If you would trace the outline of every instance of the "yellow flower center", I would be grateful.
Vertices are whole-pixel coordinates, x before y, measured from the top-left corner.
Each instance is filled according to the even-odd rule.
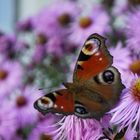
[[[138,78],[132,88],[132,93],[134,97],[137,101],[140,101],[140,77],[139,80]]]
[[[132,72],[137,74],[140,75],[140,60],[137,60],[133,61],[133,62],[130,66],[129,68]]]
[[[66,26],[72,21],[71,16],[67,13],[65,13],[63,14],[58,17],[58,22],[61,24],[59,25]]]
[[[92,23],[92,19],[89,17],[81,17],[79,21],[79,23],[80,27],[84,28],[88,28]]]
[[[0,80],[2,80],[6,79],[7,75],[8,75],[7,71],[4,70],[0,70]]]
[[[40,140],[52,140],[52,137],[50,135],[42,134],[41,133]]]

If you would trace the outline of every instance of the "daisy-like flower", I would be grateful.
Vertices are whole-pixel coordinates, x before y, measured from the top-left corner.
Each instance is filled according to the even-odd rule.
[[[130,65],[129,67],[130,71],[134,73],[135,74],[136,74],[140,75],[140,58],[136,59],[138,58],[134,58],[134,59]]]
[[[17,126],[16,119],[16,115],[12,110],[12,108],[11,103],[10,105],[8,101],[5,101],[4,103],[0,105],[0,110],[1,108],[0,113],[0,140],[11,140],[12,135],[15,133]]]
[[[14,61],[7,61],[9,60],[0,62],[0,97],[1,99],[7,95],[11,94],[14,89],[20,86],[22,81],[21,78],[22,80],[23,71],[22,67],[18,62]]]
[[[103,7],[99,6],[95,6],[90,12],[90,14],[84,15],[79,16],[75,22],[71,24],[71,32],[72,32],[69,37],[71,41],[75,42],[77,44],[83,45],[84,42],[83,41],[87,39],[88,36],[94,33],[104,34],[104,33],[109,31],[110,30],[109,23],[109,17],[105,10],[104,11]]]
[[[17,90],[18,91],[14,94],[13,94],[11,98],[12,98],[13,110],[16,113],[17,117],[17,121],[19,125],[19,127],[23,127],[27,125],[30,125],[34,123],[38,120],[38,112],[34,109],[33,104],[41,95],[41,91],[38,91],[35,87],[29,86],[28,86],[23,89]]]
[[[129,47],[132,51],[133,49],[134,53],[139,54],[140,52],[140,46],[139,48],[140,40],[140,36],[139,38],[140,34],[140,25],[139,27],[140,19],[140,8],[138,8],[132,13],[130,13],[127,19],[126,25],[127,25],[126,31],[127,39],[127,47]],[[131,17],[131,21],[130,19]]]
[[[34,30],[38,33],[42,33],[47,36],[51,37],[57,35],[59,36],[64,35],[67,33],[69,25],[75,18],[79,13],[79,9],[76,3],[68,1],[53,1],[48,7],[43,10],[36,16],[32,18],[32,22],[34,27]]]
[[[50,132],[54,131],[56,129],[55,127],[51,127],[53,123],[54,124],[56,120],[56,117],[55,116],[51,114],[46,114],[48,115],[44,117],[46,118],[43,118],[39,121],[38,122],[35,128],[34,128],[29,136],[28,140],[53,140],[53,136]]]
[[[98,140],[103,136],[101,123],[98,121],[94,119],[83,119],[76,117],[78,116],[72,115],[68,115],[70,116],[65,116],[55,125],[53,125],[59,128],[55,131],[51,132],[54,136],[54,140],[62,140],[66,139],[71,140]]]
[[[130,56],[131,53],[129,49],[125,47],[123,47],[121,42],[120,42],[115,46],[117,47],[111,47],[109,50],[110,53],[113,57],[113,66],[116,67],[121,74],[122,81],[125,81],[126,79],[126,74],[128,73],[129,75],[129,67],[132,61],[131,57]]]
[[[134,137],[139,139],[140,125],[140,77],[137,76],[132,74],[131,76],[127,78],[126,89],[122,91],[122,95],[120,103],[113,109],[109,112],[113,114],[113,117],[111,119],[111,123],[118,126],[118,132],[124,129],[126,129],[126,137],[130,136],[129,135],[129,132],[131,132],[131,137],[133,136],[132,140]]]

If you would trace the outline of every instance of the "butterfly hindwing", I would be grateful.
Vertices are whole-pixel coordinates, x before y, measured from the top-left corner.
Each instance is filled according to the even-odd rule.
[[[43,114],[45,114],[49,112],[68,114],[72,114],[74,111],[74,99],[72,94],[67,91],[69,90],[65,89],[60,89],[62,90],[55,91],[47,94],[40,98],[34,103],[34,107]]]
[[[78,59],[76,65],[74,73],[73,80],[87,80],[96,75],[108,67],[111,66],[112,62],[112,57],[109,53],[105,45],[105,38],[95,33],[90,36],[85,43],[81,51]]]
[[[101,117],[112,108],[117,103],[120,98],[121,92],[122,91],[124,87],[121,81],[119,72],[118,71],[115,67],[111,66],[106,69],[98,74],[94,77],[90,78],[90,79],[83,82],[75,82],[79,85],[74,84],[76,85],[75,89],[79,86],[79,90],[76,91],[75,96],[75,101],[82,105],[83,105],[83,108],[87,111],[83,114],[79,112],[75,114],[83,118],[90,118],[92,117],[98,119]]]

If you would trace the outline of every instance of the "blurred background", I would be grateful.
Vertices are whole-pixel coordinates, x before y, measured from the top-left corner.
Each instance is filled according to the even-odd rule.
[[[1,0],[0,5],[0,27],[6,32],[12,32],[15,28],[16,22],[21,19],[24,19],[34,14],[41,9],[41,8],[49,3],[51,2],[48,0],[40,0],[42,1],[37,0],[36,2],[33,0],[28,0],[30,1],[26,0],[22,1],[14,0]]]
[[[34,15],[36,13],[42,8],[46,5],[49,5],[51,2],[51,0],[40,0],[42,1],[36,0],[37,1],[31,0],[26,0],[22,1],[14,0],[1,0],[0,5],[0,27],[6,32],[12,32],[15,28],[15,26],[18,20],[24,19],[31,16],[32,15]],[[102,0],[96,1],[98,0],[90,0],[90,2],[97,3],[101,1]],[[82,2],[84,1],[80,0],[80,3],[88,3],[86,2]]]
[[[49,128],[44,126],[56,123],[60,117],[55,115],[50,114],[45,117],[33,108],[33,104],[38,98],[51,91],[62,87],[62,82],[71,81],[74,68],[77,58],[83,44],[90,34],[97,33],[107,38],[106,44],[108,49],[113,57],[113,65],[118,68],[118,69],[121,74],[122,81],[125,82],[127,78],[127,74],[133,73],[140,74],[140,37],[139,39],[140,33],[140,0],[85,0],[87,1],[79,0],[21,0],[23,1],[15,0],[0,0],[0,101],[1,99],[0,106],[1,109],[0,114],[0,140],[49,140],[53,139],[53,135],[51,132],[57,128]]]

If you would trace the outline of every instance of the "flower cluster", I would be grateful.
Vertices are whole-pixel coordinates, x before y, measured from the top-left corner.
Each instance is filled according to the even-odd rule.
[[[133,0],[126,0],[122,5],[118,2],[107,0],[96,3],[91,0],[87,3],[76,0],[53,0],[50,4],[45,7],[35,15],[17,23],[17,31],[9,36],[0,29],[0,109],[0,140],[72,140],[114,140],[118,139],[133,140],[140,140],[140,44],[140,3]],[[65,116],[56,114],[47,114],[46,116],[42,116],[38,111],[34,109],[33,104],[37,99],[53,89],[60,88],[63,82],[70,79],[73,72],[78,54],[84,42],[89,35],[95,33],[97,33],[107,38],[107,42],[108,49],[113,58],[113,66],[117,68],[121,76],[122,82],[126,88],[122,91],[120,99],[114,108],[108,112],[99,120],[94,119],[96,118],[84,119],[80,118],[74,115]]]

